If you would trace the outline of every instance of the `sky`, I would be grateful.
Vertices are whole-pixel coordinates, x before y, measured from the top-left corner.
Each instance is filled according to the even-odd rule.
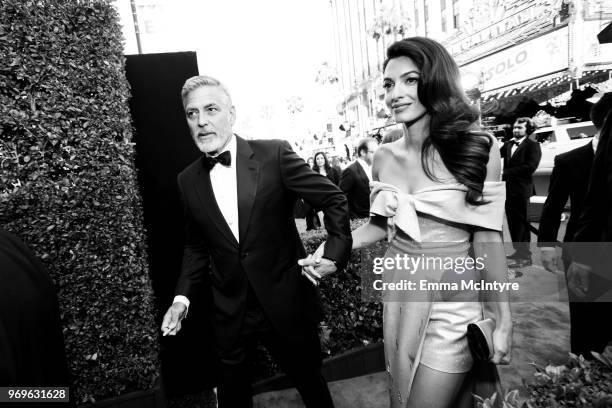
[[[140,9],[145,16],[139,15],[141,31],[145,31],[143,19],[154,23],[157,34],[141,35],[143,52],[197,51],[199,73],[219,78],[229,88],[237,113],[236,131],[257,138],[278,138],[291,139],[324,125],[310,122],[325,122],[324,116],[329,116],[338,101],[333,100],[314,80],[317,70],[325,60],[333,64],[334,48],[329,0],[215,0],[136,0],[137,5],[158,4],[157,8]],[[131,13],[130,0],[114,0],[122,19],[126,54],[137,54],[137,49]],[[311,121],[300,118],[301,122],[287,114],[286,101],[293,96],[300,96],[305,102],[307,111],[317,111],[320,116]]]

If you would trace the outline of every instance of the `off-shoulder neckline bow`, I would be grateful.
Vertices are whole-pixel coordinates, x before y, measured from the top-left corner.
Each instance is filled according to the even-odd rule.
[[[467,187],[460,183],[442,183],[422,188],[408,194],[392,184],[377,181],[373,181],[369,184],[372,189],[370,199],[371,204],[370,213],[390,218],[392,223],[418,242],[422,239],[418,219],[417,212],[425,213],[449,221],[500,231],[502,227],[505,201],[505,182],[485,182],[483,188],[483,198],[489,202],[481,205],[470,205],[465,202],[465,194]]]

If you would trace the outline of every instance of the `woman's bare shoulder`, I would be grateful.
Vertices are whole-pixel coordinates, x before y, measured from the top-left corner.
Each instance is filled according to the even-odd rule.
[[[395,156],[397,151],[397,147],[393,145],[395,142],[391,143],[387,143],[379,146],[374,155],[373,159],[374,163],[379,163],[383,161],[387,161]]]
[[[382,167],[386,167],[391,163],[389,162],[395,161],[397,150],[397,146],[394,146],[395,142],[384,144],[379,146],[375,153],[373,158],[372,171],[374,179],[378,181],[378,175]]]

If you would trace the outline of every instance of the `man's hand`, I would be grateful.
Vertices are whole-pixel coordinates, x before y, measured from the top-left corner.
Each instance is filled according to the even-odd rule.
[[[302,274],[308,278],[314,285],[318,285],[320,279],[336,271],[337,269],[335,262],[322,257],[324,247],[324,243],[319,246],[319,247],[314,254],[310,255],[306,258],[298,260],[298,264],[302,267]]]
[[[546,270],[554,273],[558,271],[559,262],[559,258],[555,248],[541,248],[541,258],[542,264]]]
[[[308,257],[303,259],[298,260],[298,264],[302,267],[302,274],[308,278],[314,285],[318,286],[319,280],[328,275],[335,272],[337,269],[335,262],[325,258],[316,259],[312,255],[308,255]]]
[[[572,262],[568,269],[567,274],[568,288],[574,292],[578,297],[582,298],[586,297],[589,287],[589,276],[592,269],[588,266],[580,263]]]
[[[179,302],[175,302],[168,310],[164,316],[161,328],[164,337],[168,335],[173,336],[181,329],[181,321],[185,316],[187,308],[186,308],[185,304]]]

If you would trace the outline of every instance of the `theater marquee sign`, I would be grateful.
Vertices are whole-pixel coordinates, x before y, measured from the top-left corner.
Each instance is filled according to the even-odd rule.
[[[461,72],[463,76],[476,76],[480,78],[483,92],[488,91],[541,76],[568,68],[569,59],[568,50],[568,27],[566,26],[560,29],[472,62],[461,66]]]
[[[560,0],[528,0],[511,2],[500,0],[477,0],[467,16],[462,22],[461,30],[467,34],[444,45],[455,56],[471,50],[480,45],[496,39],[518,28],[531,21],[541,18],[546,14],[556,14],[560,5]]]

